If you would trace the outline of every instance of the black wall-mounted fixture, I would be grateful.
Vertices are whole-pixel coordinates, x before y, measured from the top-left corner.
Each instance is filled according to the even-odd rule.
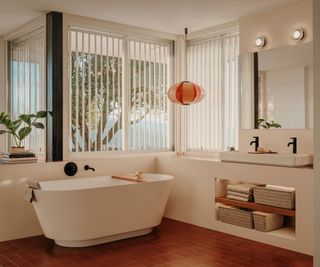
[[[77,174],[78,168],[77,166],[76,163],[72,162],[68,162],[64,167],[64,171],[67,176],[75,176],[76,172]]]
[[[254,136],[253,138],[254,140],[250,142],[250,146],[254,144],[255,146],[255,151],[257,151],[259,147],[259,136]]]
[[[298,138],[294,137],[289,138],[292,139],[292,142],[290,142],[287,144],[287,148],[288,147],[292,145],[293,148],[292,149],[293,154],[296,154],[297,152],[297,139]]]
[[[90,170],[95,171],[95,168],[88,166],[90,165],[85,165],[84,168],[86,170]]]
[[[46,61],[47,67],[46,72],[47,94],[47,109],[48,113],[47,120],[47,136],[46,161],[63,161],[63,81],[63,14],[59,12],[51,12],[46,14]]]

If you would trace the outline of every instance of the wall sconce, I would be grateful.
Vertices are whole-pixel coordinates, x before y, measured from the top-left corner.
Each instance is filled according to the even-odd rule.
[[[260,37],[255,38],[253,43],[256,48],[262,48],[266,45],[266,41],[264,37],[262,36],[258,36]]]
[[[301,41],[304,37],[304,32],[302,28],[297,28],[293,29],[290,33],[290,35],[291,39],[297,42]]]

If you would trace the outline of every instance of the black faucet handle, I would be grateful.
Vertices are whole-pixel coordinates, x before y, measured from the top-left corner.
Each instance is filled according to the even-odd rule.
[[[86,170],[90,170],[95,171],[95,169],[94,168],[89,166],[90,165],[85,165],[84,168]]]

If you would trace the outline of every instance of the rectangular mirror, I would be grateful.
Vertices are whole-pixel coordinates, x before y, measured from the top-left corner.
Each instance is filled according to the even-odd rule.
[[[278,124],[285,129],[313,128],[313,43],[305,43],[292,46],[290,46],[263,51],[252,54],[247,54],[239,56],[240,82],[240,104],[241,108],[240,113],[241,129],[263,128],[266,127],[266,122]]]

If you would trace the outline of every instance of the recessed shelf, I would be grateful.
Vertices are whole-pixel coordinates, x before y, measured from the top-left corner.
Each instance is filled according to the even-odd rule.
[[[282,215],[291,217],[295,217],[295,210],[292,210],[280,208],[264,205],[259,204],[252,202],[247,202],[230,199],[229,199],[225,197],[218,197],[215,199],[216,203],[221,203],[227,205],[254,210],[271,213],[274,213]]]

